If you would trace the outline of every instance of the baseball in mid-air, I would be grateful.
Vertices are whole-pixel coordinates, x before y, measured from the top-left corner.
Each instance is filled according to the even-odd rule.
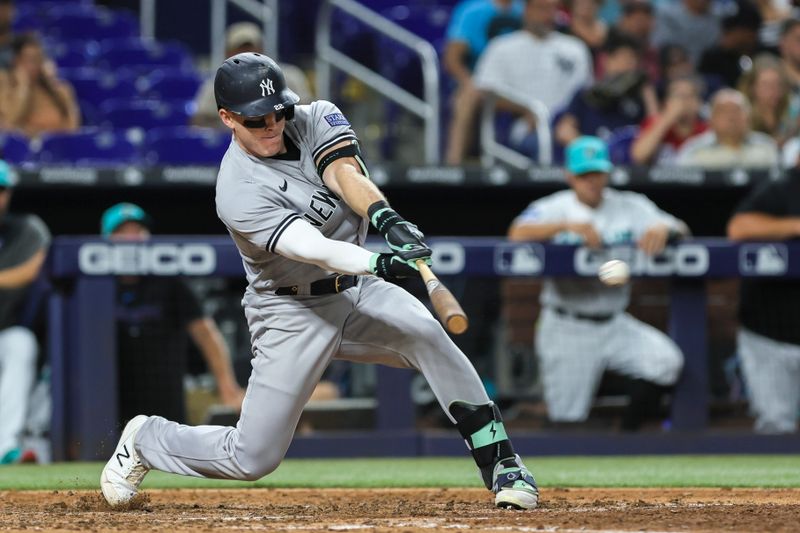
[[[619,260],[610,260],[599,267],[598,274],[599,279],[605,284],[609,286],[617,286],[625,284],[629,280],[630,274],[630,270],[628,265],[626,262]]]

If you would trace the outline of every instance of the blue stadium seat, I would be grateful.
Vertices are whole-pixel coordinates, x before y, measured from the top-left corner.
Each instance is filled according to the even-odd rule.
[[[139,68],[143,70],[151,70],[155,68],[166,68],[188,70],[193,68],[190,54],[184,46],[178,43],[159,43],[152,41],[136,38],[134,39],[110,40],[102,43],[96,62],[98,67],[110,69],[117,69],[123,66],[130,68]]]
[[[52,16],[46,23],[47,34],[62,40],[94,39],[99,41],[137,36],[139,32],[138,21],[134,15],[128,12],[120,11],[114,11],[103,8],[97,8],[93,11],[74,11],[68,10],[59,15]]]
[[[165,69],[161,69],[152,72],[142,78],[138,86],[141,95],[149,98],[170,99],[175,100],[179,99],[190,100],[195,98],[204,78],[193,72],[177,72]]]
[[[147,163],[153,165],[183,165],[187,164],[206,165],[218,165],[229,145],[231,137],[229,132],[210,128],[182,127],[180,128],[165,128],[149,131],[142,147],[143,160]]]
[[[107,100],[126,98],[134,98],[137,94],[137,89],[134,82],[117,75],[116,73],[88,67],[76,69],[63,69],[59,71],[60,76],[72,85],[79,100],[91,102],[96,106]]]
[[[41,149],[38,155],[39,162],[45,164],[106,165],[123,164],[135,164],[139,162],[137,147],[127,139],[124,132],[89,128],[74,133],[50,134],[43,136]]]
[[[59,69],[71,69],[87,67],[92,63],[93,59],[99,51],[99,43],[93,40],[83,41],[51,41],[45,40],[43,44],[47,53],[55,62]]]
[[[12,164],[18,164],[29,161],[31,156],[31,152],[28,139],[24,136],[8,132],[0,133],[0,158]]]
[[[430,6],[410,4],[402,4],[383,10],[381,14],[390,20],[432,43],[444,37],[450,18],[450,8],[443,6]]]
[[[611,134],[608,140],[609,155],[613,163],[617,165],[626,165],[631,164],[632,160],[631,153],[631,147],[639,132],[639,125],[632,125],[615,129]]]
[[[164,127],[183,126],[188,125],[192,112],[192,101],[184,100],[169,101],[155,100],[134,100],[122,99],[106,101],[100,107],[102,117],[101,125],[115,129],[134,128],[139,128],[147,130]]]

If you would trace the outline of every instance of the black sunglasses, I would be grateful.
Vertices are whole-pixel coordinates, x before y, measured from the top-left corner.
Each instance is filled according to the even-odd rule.
[[[261,129],[266,127],[266,115],[258,117],[245,118],[242,123],[245,128],[252,129]],[[276,122],[280,122],[285,118],[286,114],[286,110],[279,110],[274,113]]]

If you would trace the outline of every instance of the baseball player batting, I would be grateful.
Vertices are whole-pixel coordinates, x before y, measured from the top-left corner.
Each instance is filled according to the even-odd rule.
[[[490,401],[474,368],[424,306],[407,292],[386,280],[419,275],[415,260],[429,261],[431,253],[421,232],[392,209],[379,189],[370,181],[354,130],[336,106],[326,100],[297,106],[298,96],[286,86],[283,72],[271,58],[252,52],[229,57],[215,73],[215,96],[221,120],[232,130],[232,141],[221,162],[216,189],[217,212],[239,249],[249,284],[242,299],[252,343],[252,370],[237,427],[208,426],[190,427],[155,416],[138,415],[126,425],[116,449],[100,475],[103,495],[112,507],[132,500],[145,474],[152,469],[207,478],[256,480],[275,470],[285,455],[303,408],[328,364],[335,358],[421,370],[441,404],[468,444],[487,488],[494,492],[496,506],[528,509],[536,507],[539,495],[535,480],[514,451],[497,407]],[[381,233],[392,253],[372,253],[362,247],[370,223]]]

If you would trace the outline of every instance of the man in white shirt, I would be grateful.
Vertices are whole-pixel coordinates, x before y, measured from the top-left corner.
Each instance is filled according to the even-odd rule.
[[[524,16],[524,29],[495,38],[489,44],[477,64],[474,77],[475,85],[483,91],[496,92],[501,96],[508,94],[515,100],[526,102],[534,99],[542,103],[552,115],[567,105],[574,94],[593,80],[593,73],[591,56],[585,44],[577,38],[554,31],[558,0],[527,0]],[[498,108],[521,115],[523,121],[514,129],[519,131],[515,144],[522,143],[526,134],[535,129],[536,119],[527,106],[505,100],[499,103]],[[534,156],[531,150],[525,150],[529,155]]]
[[[753,168],[765,168],[777,166],[779,161],[778,149],[773,139],[764,133],[750,131],[750,104],[741,92],[731,89],[720,89],[712,98],[711,105],[710,130],[688,140],[681,148],[677,155],[676,163],[680,166],[692,166],[710,169],[720,169],[740,167]]]
[[[661,331],[639,321],[625,312],[630,296],[630,286],[606,286],[597,279],[560,278],[545,280],[540,298],[542,306],[536,336],[536,347],[549,417],[552,422],[581,422],[587,419],[603,371],[610,370],[633,378],[630,405],[623,417],[622,429],[637,430],[646,415],[657,407],[664,388],[675,384],[682,369],[683,357],[677,345]],[[565,244],[580,244],[593,248],[630,243],[636,245],[644,254],[655,255],[661,253],[669,239],[689,234],[684,223],[660,209],[643,195],[634,192],[618,191],[607,187],[609,173],[612,168],[606,144],[600,138],[584,136],[573,141],[566,149],[567,180],[571,188],[534,201],[512,223],[508,236],[515,241],[549,241]]]

